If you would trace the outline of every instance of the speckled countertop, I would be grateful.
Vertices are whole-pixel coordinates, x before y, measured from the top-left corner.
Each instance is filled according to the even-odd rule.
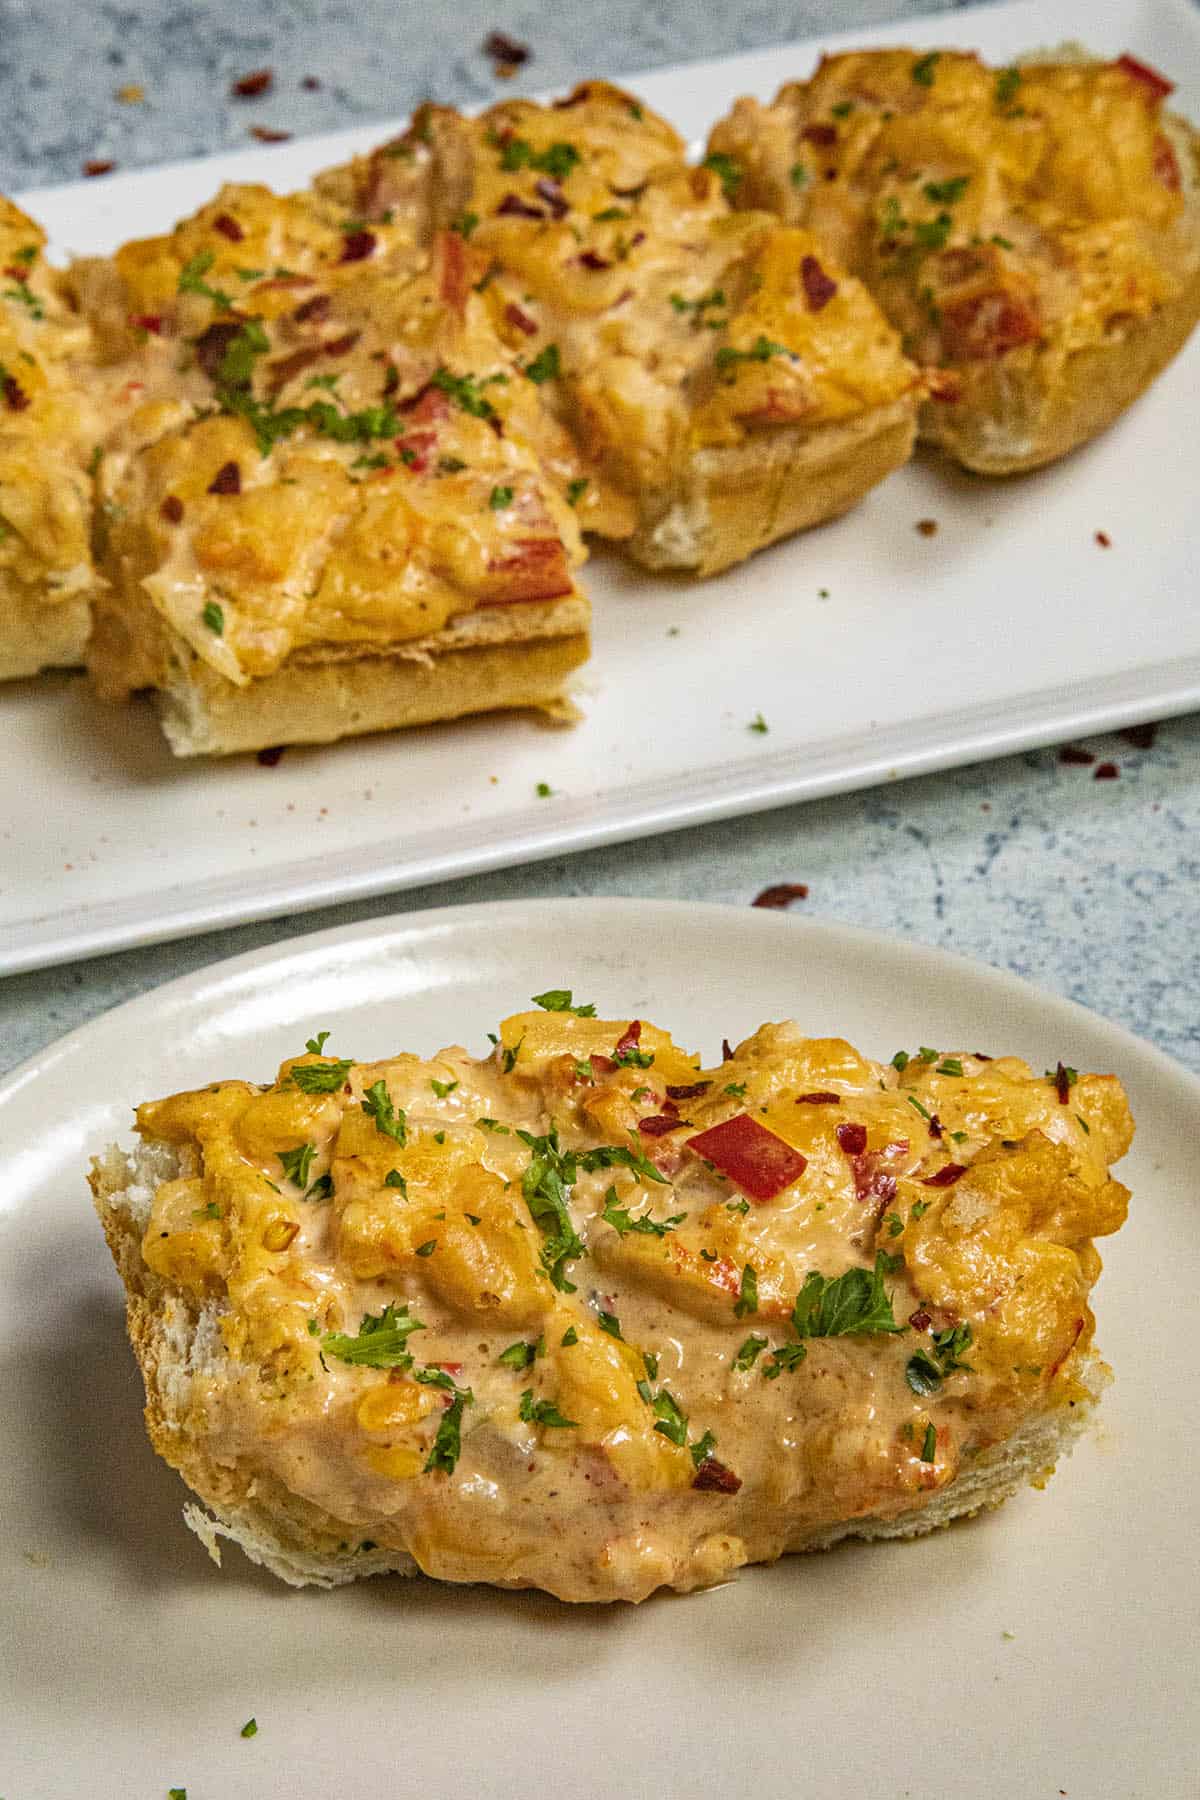
[[[1088,744],[1098,761],[1062,763],[1054,750],[381,899],[227,931],[0,981],[0,1072],[83,1020],[173,976],[297,932],[437,904],[537,895],[618,894],[709,899],[745,906],[766,885],[791,880],[809,885],[801,910],[939,944],[1012,970],[1121,1022],[1200,1070],[1200,716],[1161,726],[1149,747],[1113,737]],[[533,45],[535,57],[520,79],[531,88],[742,49],[938,8],[936,1],[761,0],[710,7],[695,0],[563,0],[553,8],[469,0],[439,10],[401,0],[265,0],[251,9],[228,0],[123,0],[70,8],[43,0],[9,0],[0,6],[0,79],[6,122],[0,184],[9,190],[75,178],[88,158],[114,159],[124,168],[244,144],[250,122],[305,135],[402,113],[427,93],[461,104],[484,102],[507,90],[477,47],[493,26]],[[272,92],[252,102],[229,99],[230,79],[262,66],[275,71]],[[1118,779],[1094,779],[1101,761],[1117,763]]]

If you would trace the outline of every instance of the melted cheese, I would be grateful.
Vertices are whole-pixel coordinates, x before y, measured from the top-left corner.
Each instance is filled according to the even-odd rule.
[[[269,1089],[230,1081],[141,1107],[139,1130],[180,1147],[184,1175],[159,1187],[142,1246],[146,1264],[192,1307],[216,1302],[225,1353],[192,1380],[178,1423],[233,1480],[278,1483],[332,1544],[363,1538],[410,1553],[434,1576],[542,1586],[568,1599],[639,1598],[661,1584],[691,1588],[850,1517],[904,1513],[950,1482],[965,1460],[1077,1393],[1072,1370],[1093,1336],[1088,1294],[1100,1267],[1091,1238],[1119,1228],[1128,1196],[1107,1172],[1132,1135],[1124,1094],[1113,1077],[1080,1076],[1066,1097],[1016,1059],[942,1058],[883,1069],[840,1040],[806,1039],[794,1025],[764,1026],[724,1063],[707,1070],[656,1027],[538,1012],[505,1020],[493,1055],[476,1061],[462,1048],[347,1067],[332,1093],[305,1093],[295,1073],[324,1060],[311,1054],[285,1064]],[[829,1279],[876,1269],[900,1331],[797,1339],[791,1309],[813,1270]],[[700,1132],[742,1114],[806,1159],[802,1172],[764,1201],[687,1146]],[[409,1308],[411,1367],[375,1368],[340,1359],[335,1348],[391,1305]],[[970,1348],[931,1393],[914,1392],[905,1367],[935,1332],[970,1324]],[[460,1403],[462,1448],[452,1468],[426,1469],[439,1424]],[[556,1221],[544,1197],[549,1137],[594,1167],[557,1164],[564,1215]]]

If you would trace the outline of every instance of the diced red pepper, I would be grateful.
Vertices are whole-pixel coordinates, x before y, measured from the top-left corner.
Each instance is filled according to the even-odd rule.
[[[688,1147],[728,1176],[754,1200],[764,1202],[771,1200],[800,1178],[807,1166],[806,1158],[748,1114],[740,1113],[688,1140]]]
[[[1116,65],[1145,90],[1145,97],[1154,102],[1160,101],[1174,91],[1175,84],[1166,78],[1151,66],[1126,53],[1116,58]]]
[[[946,1188],[955,1184],[966,1172],[965,1166],[950,1162],[932,1176],[923,1178],[922,1184],[934,1188]]]

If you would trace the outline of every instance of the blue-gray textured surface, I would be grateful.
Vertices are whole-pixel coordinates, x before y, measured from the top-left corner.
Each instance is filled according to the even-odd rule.
[[[0,982],[0,1070],[121,999],[212,961],[303,930],[435,904],[542,894],[617,894],[688,897],[746,904],[768,883],[802,880],[811,890],[802,910],[938,943],[1015,971],[1119,1021],[1200,1069],[1200,966],[1196,898],[1200,866],[1200,717],[1164,725],[1149,750],[1108,738],[1091,747],[1120,765],[1119,780],[1095,781],[1095,766],[1063,765],[1051,751],[378,900],[219,933]],[[792,0],[708,6],[689,0],[564,0],[554,8],[472,0],[439,9],[377,0],[263,0],[252,10],[231,0],[57,6],[0,0],[0,82],[6,119],[3,185],[15,188],[73,178],[87,157],[112,157],[126,167],[242,145],[249,122],[307,134],[402,112],[426,93],[465,105],[507,91],[478,47],[491,26],[529,41],[536,55],[521,79],[534,87],[709,55],[940,8],[927,0],[905,7],[892,0]],[[230,79],[260,66],[275,70],[272,93],[254,102],[228,98]],[[120,103],[115,91],[128,83],[144,87],[144,102]]]

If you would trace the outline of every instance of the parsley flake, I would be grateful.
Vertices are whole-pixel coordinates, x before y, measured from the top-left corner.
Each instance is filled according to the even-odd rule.
[[[916,61],[912,66],[910,71],[912,80],[917,84],[926,87],[932,87],[934,83],[936,66],[940,59],[940,52],[932,51]]]
[[[289,1150],[279,1152],[279,1159],[284,1175],[298,1186],[303,1188],[307,1186],[312,1162],[316,1154],[316,1146],[312,1143],[306,1143]]]
[[[519,1405],[519,1416],[522,1421],[549,1427],[566,1428],[577,1428],[578,1422],[565,1417],[553,1402],[544,1400],[534,1402],[532,1389],[525,1389],[521,1395]]]
[[[470,1389],[455,1391],[455,1397],[451,1405],[443,1414],[438,1426],[434,1442],[424,1467],[424,1473],[439,1469],[452,1474],[461,1453],[461,1423],[465,1406],[473,1401],[474,1397]]]
[[[566,989],[553,989],[531,997],[534,1004],[545,1011],[570,1013],[579,1018],[593,1018],[597,1015],[595,1005],[591,1003],[575,1005],[572,990]]]
[[[491,489],[488,504],[491,511],[501,511],[511,505],[514,491],[511,486],[497,485]]]
[[[306,1094],[333,1093],[343,1086],[348,1072],[353,1065],[351,1059],[340,1059],[333,1061],[294,1065],[290,1070],[288,1081]]]
[[[392,1138],[401,1148],[405,1146],[407,1139],[406,1115],[403,1109],[394,1108],[385,1083],[382,1078],[372,1084],[363,1094],[362,1109],[374,1122],[379,1133]]]
[[[187,261],[179,272],[176,291],[180,294],[194,294],[208,299],[220,310],[232,310],[233,302],[229,295],[205,282],[203,278],[211,268],[215,260],[215,254],[210,250],[203,250]]]
[[[746,1264],[743,1270],[738,1299],[734,1307],[734,1315],[739,1318],[756,1313],[758,1309],[758,1293],[756,1272],[752,1265]]]
[[[733,1369],[740,1371],[748,1371],[753,1367],[758,1357],[767,1346],[768,1338],[753,1333],[742,1344],[733,1361]]]
[[[208,601],[204,606],[201,612],[201,620],[205,627],[216,636],[222,636],[224,632],[224,611],[220,604],[214,601]]]
[[[430,1085],[436,1097],[444,1099],[458,1087],[459,1083],[457,1079],[446,1082],[442,1082],[436,1078],[431,1078]]]
[[[537,385],[559,377],[561,372],[559,347],[553,343],[545,346],[523,369],[524,374]]]
[[[743,170],[734,158],[721,152],[714,152],[706,156],[702,166],[711,169],[718,175],[725,198],[732,202],[744,178]]]
[[[347,1364],[377,1368],[410,1368],[413,1358],[406,1348],[407,1338],[414,1331],[424,1329],[423,1322],[410,1316],[407,1302],[388,1303],[380,1315],[363,1315],[357,1336],[343,1333],[326,1333],[323,1339],[323,1349]]]

